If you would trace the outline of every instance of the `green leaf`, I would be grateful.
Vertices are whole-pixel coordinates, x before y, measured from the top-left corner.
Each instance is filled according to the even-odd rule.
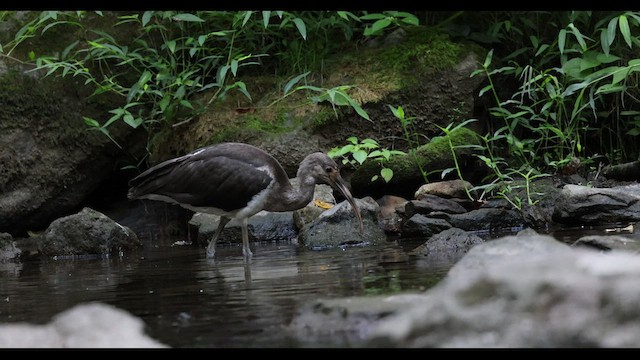
[[[146,11],[143,13],[142,20],[142,25],[143,27],[147,25],[151,19],[152,15],[153,15],[154,11]]]
[[[478,96],[480,97],[486,92],[492,89],[493,86],[490,84],[486,86],[482,89],[480,91]]]
[[[184,100],[180,100],[180,104],[185,107],[193,110],[194,108],[192,104],[188,101],[183,99]]]
[[[387,27],[391,24],[391,20],[387,18],[382,19],[378,20],[371,25],[371,33],[373,34],[378,32]]]
[[[371,120],[367,112],[356,102],[351,98],[349,96],[348,100],[350,104],[360,116],[367,120],[371,121]]]
[[[449,173],[455,170],[457,168],[446,168],[448,169],[444,169],[441,174],[441,179],[444,179],[448,173]]]
[[[617,93],[621,93],[626,90],[626,86],[622,85],[604,84],[606,85],[601,86],[596,90],[595,95],[600,94]]]
[[[373,13],[375,14],[368,14],[360,17],[361,20],[375,20],[385,18],[385,15],[377,13]]]
[[[176,43],[176,41],[174,40],[169,40],[171,41],[167,41],[166,46],[167,44],[167,47],[170,51],[171,53],[175,53]]]
[[[270,15],[271,11],[262,11],[263,21],[264,28],[267,28],[269,23]]]
[[[583,52],[587,51],[587,46],[584,38],[585,38],[581,33],[578,28],[576,28],[574,24],[570,23],[568,26],[571,31],[576,38]]]
[[[310,71],[308,71],[295,77],[288,82],[287,83],[284,88],[283,91],[285,95],[289,93],[289,90],[303,78],[310,74]]]
[[[487,54],[484,61],[483,66],[483,68],[488,69],[492,61],[493,49],[491,49]]]
[[[130,114],[125,114],[123,118],[124,122],[126,123],[133,128],[137,128],[141,123],[142,125],[142,119],[140,118],[135,118],[129,113]]]
[[[170,102],[170,100],[169,96],[165,96],[158,102],[158,106],[159,106],[161,111],[164,112],[167,108]]]
[[[306,40],[307,36],[306,28],[305,24],[303,20],[299,18],[294,18],[293,21],[297,28],[303,39]]]
[[[393,170],[389,168],[383,168],[382,170],[381,168],[380,174],[384,180],[384,181],[388,183],[392,178],[393,176]]]
[[[230,68],[233,75],[236,76],[237,74],[238,65],[238,61],[234,59],[232,60],[231,61]]]
[[[94,119],[87,117],[83,117],[85,124],[92,127],[99,128],[101,127],[98,121]]]
[[[608,47],[612,44],[615,39],[616,35],[617,25],[618,23],[617,18],[614,17],[614,18],[610,20],[608,25],[607,28],[607,33]]]
[[[383,155],[382,151],[378,150],[373,150],[375,151],[370,152],[367,157],[370,158],[374,158],[378,157],[383,156]]]
[[[604,53],[604,54],[609,55],[610,49],[610,45],[608,37],[608,32],[603,29],[600,34],[601,35],[600,44],[601,42],[601,47]]]
[[[338,16],[339,16],[345,20],[349,21],[349,18],[353,19],[359,22],[361,21],[361,19],[353,14],[354,13],[343,11],[337,11]]]
[[[619,25],[620,31],[625,41],[630,48],[632,48],[632,43],[630,30],[627,17],[625,15],[621,15],[619,18]]]
[[[188,13],[182,13],[180,14],[176,14],[171,18],[175,21],[196,22],[205,22],[204,20],[195,15]]]
[[[413,15],[411,13],[410,16],[404,17],[401,21],[405,23],[410,25],[417,26],[419,25],[419,19]]]
[[[244,17],[242,24],[242,27],[244,27],[250,18],[253,12],[254,11],[246,11]]]
[[[352,157],[360,164],[361,164],[365,161],[367,157],[367,153],[363,150],[358,150],[354,152],[353,151]]]
[[[547,44],[542,44],[535,54],[534,56],[538,56],[539,55],[549,48],[549,45]]]
[[[559,31],[558,38],[558,47],[561,55],[563,54],[565,49],[566,35],[566,29],[562,29]]]

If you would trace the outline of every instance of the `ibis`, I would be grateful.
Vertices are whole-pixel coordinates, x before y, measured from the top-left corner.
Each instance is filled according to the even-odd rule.
[[[207,257],[214,257],[216,244],[226,224],[232,219],[237,219],[241,225],[243,255],[247,258],[252,256],[248,239],[248,218],[263,210],[277,212],[293,211],[304,207],[312,201],[316,184],[327,184],[341,192],[351,206],[358,221],[360,234],[363,234],[363,223],[360,211],[339,171],[337,163],[322,152],[315,152],[305,157],[300,164],[297,173],[300,186],[294,187],[280,163],[272,156],[260,148],[244,143],[219,143],[195,150],[185,155],[162,162],[148,169],[129,181],[128,198],[157,200],[179,205],[192,211],[213,214],[220,216],[219,224],[207,247]]]

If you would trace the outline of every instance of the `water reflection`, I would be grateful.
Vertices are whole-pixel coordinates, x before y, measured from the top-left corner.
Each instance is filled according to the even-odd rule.
[[[245,261],[239,246],[222,246],[217,249],[215,260],[206,258],[204,249],[194,246],[162,247],[147,247],[143,252],[105,259],[45,260],[0,267],[0,322],[16,322],[47,323],[52,316],[81,302],[102,301],[126,310],[146,321],[148,335],[173,347],[290,347],[300,346],[284,330],[304,303],[319,298],[385,294],[402,291],[420,291],[432,286],[445,272],[446,268],[434,270],[420,264],[419,259],[407,256],[407,250],[392,241],[380,246],[310,251],[290,242],[256,244],[252,260]]]

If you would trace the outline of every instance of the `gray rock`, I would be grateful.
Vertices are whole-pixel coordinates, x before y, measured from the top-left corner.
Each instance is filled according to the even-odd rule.
[[[17,248],[14,241],[12,236],[7,233],[0,233],[0,263],[16,259],[20,256],[21,250]]]
[[[610,188],[594,188],[585,186],[573,185],[565,185],[560,194],[560,198],[557,202],[552,217],[554,221],[564,224],[602,224],[622,222],[634,222],[640,220],[640,185],[634,183],[633,185],[621,186]]]
[[[379,206],[370,196],[363,199],[355,199],[360,209],[363,220],[364,228],[364,234],[359,234],[359,226],[352,209],[348,202],[344,201],[324,212],[314,221],[310,224],[306,225],[300,232],[300,240],[307,248],[314,249],[323,249],[347,245],[370,245],[380,243],[386,241],[386,235],[378,223],[377,219],[378,217]]]
[[[465,257],[453,267],[447,277],[415,304],[380,321],[370,333],[367,346],[380,347],[517,347],[540,348],[577,347],[637,347],[640,336],[640,311],[636,305],[640,300],[640,286],[637,281],[640,271],[640,256],[626,252],[613,251],[605,253],[557,244],[550,237],[521,235],[502,238],[473,247]]]
[[[473,185],[467,181],[456,179],[457,180],[452,180],[428,183],[423,185],[416,191],[415,196],[416,199],[421,200],[425,195],[430,194],[445,198],[453,198],[468,199],[465,189],[469,190],[473,188]]]
[[[446,220],[454,227],[469,231],[482,230],[493,230],[506,229],[523,226],[523,221],[522,214],[518,211],[500,208],[481,208],[461,214],[451,214],[439,213],[438,217],[441,217]]]
[[[405,216],[409,218],[415,214],[421,214],[428,215],[433,212],[443,212],[453,214],[460,214],[468,211],[458,203],[452,200],[440,197],[440,196],[429,194],[424,194],[420,200],[413,200],[408,202],[405,206]]]
[[[429,237],[453,226],[444,219],[427,217],[426,215],[416,214],[402,224],[402,237]]]
[[[113,253],[124,250],[131,250],[142,246],[141,242],[132,230],[117,223],[102,213],[89,208],[85,208],[76,214],[60,218],[52,222],[43,235],[39,238],[38,249],[41,254],[46,256],[67,255],[102,254]]]
[[[380,210],[378,214],[378,222],[386,233],[397,234],[401,233],[401,227],[403,218],[397,209],[403,208],[407,202],[406,198],[390,195],[385,195],[376,201],[380,207]]]
[[[573,245],[576,246],[586,246],[602,250],[624,250],[636,252],[640,252],[640,241],[631,237],[619,235],[587,235],[579,238]]]
[[[430,263],[439,264],[453,264],[461,258],[473,247],[484,242],[484,240],[475,234],[456,228],[449,228],[434,235],[425,242],[412,251],[411,253],[426,258]]]
[[[526,229],[515,235],[507,236],[492,240],[473,248],[447,272],[449,277],[457,276],[459,273],[463,275],[486,267],[493,262],[506,260],[521,257],[525,257],[531,254],[550,255],[558,253],[572,252],[572,248],[568,245],[557,240],[551,236],[545,235],[541,235],[531,229]]]
[[[85,99],[93,90],[77,78],[40,78],[41,71],[21,74],[20,66],[9,65],[9,70],[0,75],[0,131],[0,232],[9,232],[15,236],[28,231],[38,231],[45,228],[62,213],[67,213],[76,208],[105,181],[105,177],[112,175],[119,161],[130,163],[129,156],[98,131],[88,131],[82,120],[83,115],[97,119],[112,107],[121,106],[106,100],[98,102]],[[118,121],[109,127],[110,135],[129,152],[139,157],[146,152],[144,148],[144,132],[133,132],[128,125]]]
[[[303,346],[320,347],[324,345],[335,347],[361,347],[366,339],[369,332],[374,329],[379,321],[402,309],[422,301],[423,294],[397,294],[396,295],[378,296],[354,297],[315,300],[301,307],[291,323],[285,327],[285,333]]]
[[[293,212],[293,217],[296,229],[300,230],[306,225],[311,223],[323,213],[327,209],[317,206],[313,201],[303,208]],[[330,205],[336,205],[336,200],[333,194],[333,190],[329,185],[319,184],[321,185],[316,185],[314,193],[313,199],[321,201]],[[292,185],[296,187],[298,186],[298,179],[294,177],[291,181]]]
[[[294,224],[293,216],[291,212],[273,212],[261,211],[249,219],[247,227],[250,241],[270,241],[289,240],[297,236],[297,231]],[[218,226],[220,217],[216,215],[201,213],[195,213],[189,223],[195,227],[198,231],[197,240],[199,244],[206,244],[210,241]],[[226,225],[218,242],[242,242],[241,228],[239,222],[233,219]]]
[[[125,311],[104,303],[85,303],[76,306],[55,316],[50,323],[43,325],[38,325],[23,323],[0,324],[0,348],[166,348],[167,346],[151,338],[144,334],[144,322]]]

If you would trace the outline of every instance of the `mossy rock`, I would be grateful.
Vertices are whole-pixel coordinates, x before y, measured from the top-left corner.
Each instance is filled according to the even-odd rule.
[[[429,180],[439,179],[441,170],[455,167],[455,164],[450,144],[455,148],[456,158],[463,172],[472,171],[473,167],[465,166],[476,162],[473,155],[476,151],[465,145],[480,145],[480,138],[474,131],[464,127],[460,127],[451,131],[447,135],[434,137],[430,142],[404,155],[394,156],[383,165],[393,171],[393,176],[387,184],[380,176],[374,181],[370,180],[379,173],[383,166],[377,161],[367,161],[355,171],[351,179],[354,196],[361,197],[367,195],[378,197],[385,195],[396,195],[411,199],[417,188]]]

